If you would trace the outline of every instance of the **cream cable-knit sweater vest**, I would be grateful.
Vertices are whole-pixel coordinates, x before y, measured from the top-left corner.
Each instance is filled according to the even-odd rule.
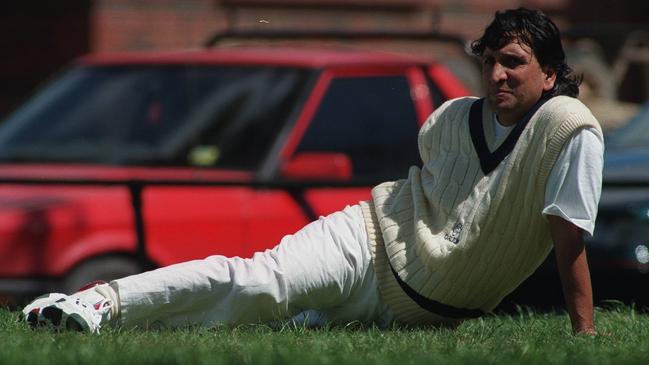
[[[448,101],[432,114],[419,132],[419,146],[423,168],[411,167],[407,179],[380,184],[373,189],[371,202],[361,202],[382,297],[400,322],[410,324],[453,322],[423,309],[409,297],[399,285],[392,270],[397,273],[400,279],[422,296],[451,307],[490,311],[538,267],[547,255],[552,245],[547,222],[541,215],[547,178],[564,145],[577,130],[586,127],[600,128],[597,121],[583,104],[574,98],[559,96],[549,100],[534,113],[511,151],[494,170],[484,173],[468,127],[469,111],[476,98],[461,98]],[[492,151],[495,137],[491,126],[492,110],[484,101],[482,111],[484,138]]]

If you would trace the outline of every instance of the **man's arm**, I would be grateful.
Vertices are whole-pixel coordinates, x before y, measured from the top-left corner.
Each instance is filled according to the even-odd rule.
[[[559,271],[566,305],[571,321],[573,330],[577,333],[596,334],[593,318],[593,302],[591,282],[584,243],[581,229],[560,217],[549,214],[548,218]]]

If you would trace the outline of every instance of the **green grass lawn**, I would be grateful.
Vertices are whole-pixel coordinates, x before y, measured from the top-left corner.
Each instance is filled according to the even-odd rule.
[[[100,335],[77,333],[54,333],[44,330],[31,331],[19,319],[19,313],[0,309],[0,364],[177,364],[339,364],[346,363],[369,364],[500,364],[513,363],[536,364],[649,364],[649,316],[639,314],[626,306],[607,310],[597,309],[596,318],[599,335],[595,337],[577,336],[570,332],[567,315],[523,313],[511,316],[491,316],[466,322],[456,329],[399,329],[381,330],[351,324],[345,328],[306,329],[288,326],[279,330],[260,325],[228,328],[166,330],[155,331],[104,329]]]

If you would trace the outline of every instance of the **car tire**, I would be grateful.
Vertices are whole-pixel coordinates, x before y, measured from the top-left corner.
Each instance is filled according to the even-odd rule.
[[[80,264],[69,272],[64,279],[61,286],[64,293],[73,293],[88,283],[93,281],[100,280],[108,282],[112,280],[142,272],[142,267],[134,258],[123,256],[105,256],[88,260]]]

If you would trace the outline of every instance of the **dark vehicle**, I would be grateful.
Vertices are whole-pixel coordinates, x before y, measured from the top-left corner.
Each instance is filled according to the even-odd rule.
[[[649,306],[649,106],[645,106],[627,125],[609,136],[606,141],[604,184],[600,206],[596,231],[591,243],[592,261],[600,270],[595,278],[601,283],[601,297],[617,298],[627,302],[635,302],[641,306]]]
[[[417,148],[417,130],[429,114],[445,100],[468,93],[446,67],[432,60],[370,52],[269,47],[243,47],[167,53],[96,55],[83,58],[0,124],[0,294],[7,300],[48,291],[73,291],[86,281],[97,278],[108,279],[214,254],[245,257],[276,244],[283,235],[296,231],[311,220],[367,198],[371,187],[378,182],[405,177],[409,166],[420,164]]]

